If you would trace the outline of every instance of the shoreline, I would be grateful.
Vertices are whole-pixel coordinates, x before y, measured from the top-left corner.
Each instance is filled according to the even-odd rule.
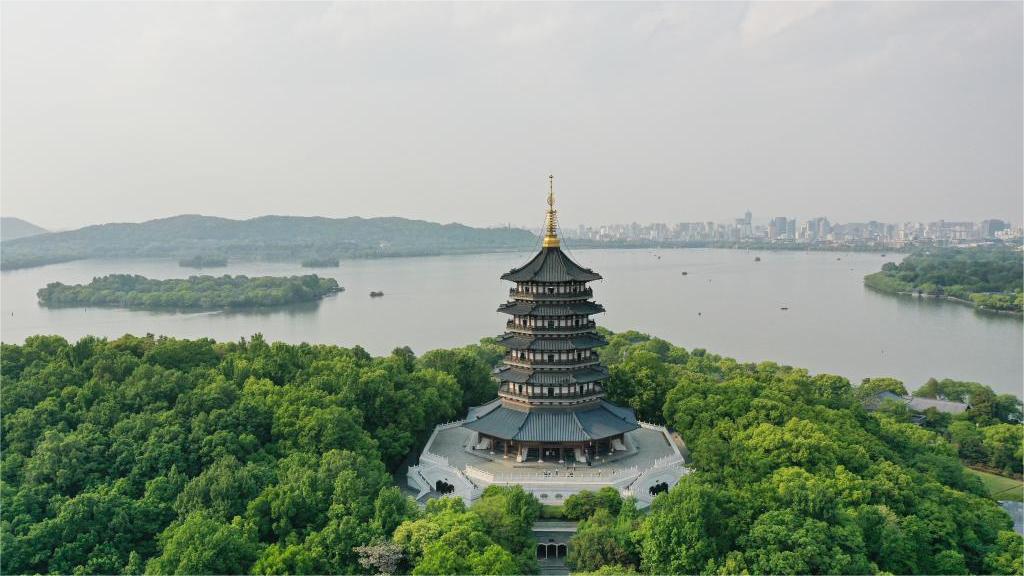
[[[569,247],[574,250],[663,250],[710,249],[776,252],[893,254],[898,255],[910,254],[909,250],[902,248],[865,247],[849,246],[773,245],[701,242],[644,242],[636,243],[622,242],[596,243],[582,241]],[[167,260],[176,262],[182,269],[200,270],[224,268],[235,262],[291,263],[301,265],[302,259],[266,257],[251,255],[228,257],[228,264],[203,267],[184,266],[180,264],[181,256],[127,255],[103,256],[84,255],[80,257],[62,256],[36,264],[4,266],[0,260],[0,272],[12,272],[40,268],[53,265],[89,260],[117,261],[122,260]],[[499,254],[532,251],[536,246],[500,247],[432,252],[426,251],[416,251],[384,253],[363,253],[338,257],[340,264],[349,261],[378,260],[394,258],[420,258],[448,256]],[[337,268],[341,266],[330,266],[325,268]]]
[[[994,314],[1011,316],[1020,319],[1024,319],[1024,312],[1018,312],[1010,310],[1000,310],[976,305],[973,301],[946,295],[937,295],[914,292],[898,291],[891,291],[873,286],[865,281],[864,286],[869,289],[882,294],[900,296],[922,298],[928,298],[950,302],[971,307],[977,312],[988,314]]]

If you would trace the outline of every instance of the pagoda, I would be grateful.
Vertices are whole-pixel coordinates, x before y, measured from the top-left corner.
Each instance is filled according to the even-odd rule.
[[[501,454],[518,462],[590,464],[614,452],[627,450],[623,436],[639,427],[633,409],[613,405],[604,399],[604,383],[608,378],[608,370],[602,364],[596,348],[606,344],[591,316],[603,312],[605,308],[592,300],[593,293],[588,283],[602,279],[601,275],[576,263],[561,250],[553,188],[553,177],[549,177],[545,233],[540,251],[525,264],[502,275],[501,279],[516,283],[509,291],[509,300],[498,307],[498,311],[509,315],[505,333],[497,339],[508,351],[501,365],[493,372],[499,383],[498,400],[472,410],[463,426],[477,434],[472,448]]]

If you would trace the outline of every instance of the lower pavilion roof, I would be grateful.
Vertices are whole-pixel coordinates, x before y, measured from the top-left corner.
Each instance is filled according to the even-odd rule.
[[[498,343],[508,348],[522,350],[546,350],[557,351],[590,349],[607,344],[606,340],[598,334],[588,333],[570,337],[553,337],[545,338],[533,336],[527,336],[507,333],[497,338]]]
[[[499,399],[472,411],[464,427],[496,438],[529,442],[583,442],[613,437],[639,428],[633,409],[620,407],[603,400],[597,404],[578,409],[543,409],[521,410],[502,404]]]
[[[608,378],[608,372],[606,368],[599,364],[573,370],[541,370],[509,366],[500,366],[494,372],[499,380],[507,382],[541,385],[559,385],[587,383],[602,380]]]

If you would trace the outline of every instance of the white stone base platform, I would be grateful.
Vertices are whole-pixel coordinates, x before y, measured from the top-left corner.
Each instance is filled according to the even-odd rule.
[[[408,485],[418,492],[418,500],[434,494],[438,480],[453,487],[452,493],[471,503],[489,485],[520,485],[546,504],[562,504],[570,495],[586,490],[595,491],[606,486],[613,486],[624,496],[635,496],[640,507],[648,505],[653,497],[650,489],[663,483],[669,487],[674,486],[689,470],[678,447],[664,427],[641,422],[637,430],[626,433],[624,450],[597,459],[591,464],[561,464],[554,462],[516,462],[513,457],[503,458],[502,454],[473,448],[477,443],[476,433],[462,426],[464,420],[437,426],[427,443],[417,465],[408,467]]]

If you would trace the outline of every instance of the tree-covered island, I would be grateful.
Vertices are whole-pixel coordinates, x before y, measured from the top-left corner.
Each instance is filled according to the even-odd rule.
[[[497,395],[490,371],[505,353],[495,342],[416,355],[406,347],[376,358],[357,347],[271,343],[258,336],[237,342],[125,336],[116,340],[38,336],[0,349],[2,474],[0,538],[2,573],[125,574],[404,574],[513,574],[537,572],[530,526],[542,511],[536,499],[519,488],[492,487],[469,506],[453,498],[434,499],[423,510],[395,485],[408,453],[419,453],[434,427]],[[853,387],[848,379],[770,363],[745,363],[635,333],[605,334],[609,343],[600,350],[610,369],[609,399],[635,409],[640,418],[672,427],[687,442],[694,470],[644,510],[608,490],[567,500],[563,514],[582,521],[569,547],[568,563],[578,572],[675,574],[877,574],[1021,574],[1024,541],[978,479],[959,460],[980,448],[993,463],[1020,457],[1019,405],[974,385],[944,381],[926,384],[919,395],[972,396],[971,414],[915,425],[898,412],[865,410],[861,399],[880,390],[904,391],[898,380],[873,380]]]
[[[227,267],[228,262],[227,258],[219,256],[208,256],[198,255],[193,257],[179,260],[179,266],[183,267],[200,268]]]
[[[863,281],[868,288],[891,294],[914,294],[941,297],[973,304],[975,308],[1020,313],[1024,312],[1024,254],[1018,249],[1007,247],[978,247],[974,248],[957,248],[933,249],[910,254],[900,263],[888,262],[883,265],[881,271],[866,276]]]
[[[40,304],[49,307],[88,306],[105,306],[153,309],[201,310],[273,306],[314,301],[343,290],[335,279],[310,275],[279,277],[218,276],[191,276],[185,279],[151,279],[138,275],[114,274],[95,278],[89,284],[67,285],[58,282],[49,284],[37,292]]]
[[[336,257],[315,257],[306,259],[301,262],[301,266],[305,268],[336,268],[340,266],[340,259]]]

